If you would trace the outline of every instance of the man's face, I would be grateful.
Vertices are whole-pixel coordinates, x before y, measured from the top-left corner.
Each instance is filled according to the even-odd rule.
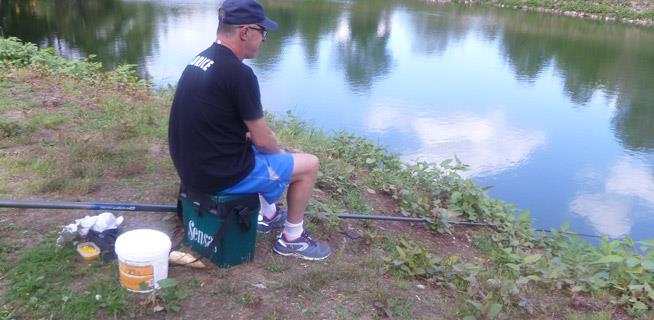
[[[254,58],[258,52],[260,45],[266,40],[266,36],[267,32],[264,28],[258,25],[246,25],[241,27],[244,34],[243,38],[245,42],[244,45],[245,58],[248,59]]]

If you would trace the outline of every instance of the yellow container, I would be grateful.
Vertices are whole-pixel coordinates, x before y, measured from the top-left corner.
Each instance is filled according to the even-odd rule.
[[[90,261],[96,259],[97,259],[100,254],[101,250],[100,249],[95,243],[91,242],[82,242],[84,243],[79,243],[77,246],[77,252],[85,259],[83,260]]]
[[[152,265],[137,266],[126,263],[122,261],[119,261],[119,279],[121,284],[127,289],[134,292],[148,291],[149,289],[154,288],[154,269]]]

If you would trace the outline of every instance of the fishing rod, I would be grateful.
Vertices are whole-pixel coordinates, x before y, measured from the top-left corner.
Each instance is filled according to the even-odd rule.
[[[71,209],[94,210],[120,211],[141,212],[176,212],[178,207],[171,205],[161,205],[139,204],[129,203],[125,204],[115,203],[85,202],[42,201],[29,201],[7,200],[0,200],[0,208],[43,209]],[[412,222],[424,223],[429,221],[425,218],[403,217],[379,215],[355,214],[335,214],[337,217],[347,219],[363,219],[389,221]]]
[[[94,210],[122,211],[139,212],[177,212],[177,206],[167,205],[134,204],[130,203],[125,204],[115,203],[85,202],[43,201],[0,200],[0,208],[45,209],[71,209]],[[344,219],[373,220],[424,223],[430,223],[428,218],[392,216],[371,214],[363,214],[343,213],[337,214],[315,213],[313,215],[332,215]],[[484,226],[495,227],[491,224],[468,221],[448,221],[452,224]]]
[[[74,202],[52,201],[30,201],[8,200],[0,200],[0,208],[20,208],[25,209],[29,208],[36,209],[75,209],[96,210],[119,211],[127,211],[138,212],[142,211],[151,212],[176,212],[176,206],[166,205],[133,204],[106,203],[96,202]]]
[[[176,212],[178,207],[171,205],[131,204],[92,202],[75,202],[53,201],[33,201],[11,200],[0,200],[0,208],[42,209],[71,209],[94,210],[120,211],[139,212]],[[431,223],[432,220],[422,217],[408,217],[367,214],[339,213],[340,214],[313,213],[313,215],[329,215],[344,219],[368,220],[425,223]],[[448,224],[457,225],[464,225],[489,227],[498,230],[498,226],[488,223],[469,221],[447,221]],[[601,236],[561,231],[557,231],[560,233],[595,238],[601,238]],[[551,233],[553,231],[542,229],[535,229],[535,231]]]
[[[95,210],[121,211],[140,212],[176,212],[178,207],[171,205],[161,205],[139,204],[129,203],[125,204],[115,203],[85,202],[42,201],[0,200],[0,208],[45,209],[72,209]],[[352,219],[361,219],[391,221],[412,222],[428,222],[427,218],[403,217],[379,215],[355,214],[333,214],[339,218]]]

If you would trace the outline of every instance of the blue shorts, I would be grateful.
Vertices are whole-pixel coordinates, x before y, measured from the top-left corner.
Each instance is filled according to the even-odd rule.
[[[275,203],[281,196],[288,185],[292,176],[294,164],[294,158],[290,153],[270,154],[263,153],[253,147],[255,158],[255,164],[253,170],[243,179],[239,183],[220,192],[220,194],[233,194],[260,193],[268,203]]]

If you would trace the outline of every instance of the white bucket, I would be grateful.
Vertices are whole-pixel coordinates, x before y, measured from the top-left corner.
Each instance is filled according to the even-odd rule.
[[[171,241],[167,235],[159,231],[148,229],[137,229],[121,234],[117,239],[115,243],[115,251],[118,259],[120,283],[126,289],[133,292],[147,293],[159,288],[158,281],[167,278],[169,253],[171,248]]]

